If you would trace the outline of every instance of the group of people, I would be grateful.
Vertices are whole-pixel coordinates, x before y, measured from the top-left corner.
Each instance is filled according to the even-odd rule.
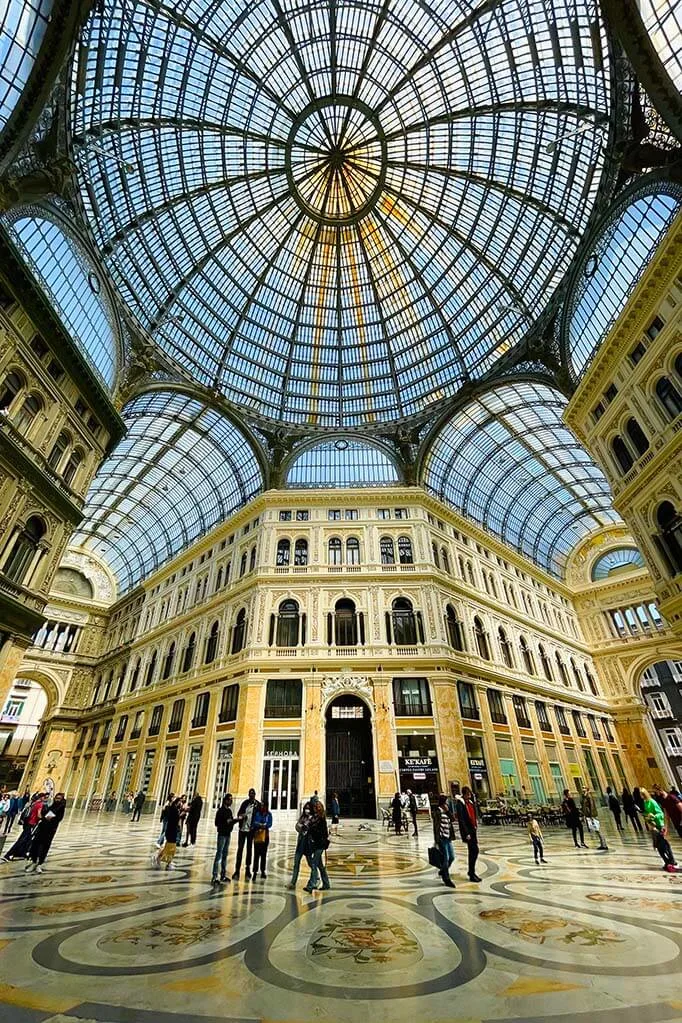
[[[19,799],[19,807],[14,815],[19,815],[19,821],[22,826],[22,833],[2,858],[6,862],[21,859],[28,859],[24,871],[42,873],[44,863],[58,828],[64,816],[66,806],[65,795],[61,791],[52,798],[45,792],[36,792],[32,796],[26,793]]]
[[[434,837],[436,854],[432,860],[445,886],[454,889],[455,885],[450,876],[450,869],[455,859],[453,843],[455,836],[455,823],[457,823],[461,840],[467,845],[468,877],[471,882],[480,882],[481,878],[476,874],[476,865],[479,853],[477,812],[472,790],[467,786],[463,786],[460,793],[458,786],[454,786],[451,796],[443,794],[438,796],[437,804],[433,812]]]
[[[4,789],[0,792],[0,827],[3,835],[9,834],[18,815],[19,815],[30,800],[30,792],[27,788],[22,796],[16,789],[11,791]]]
[[[173,862],[178,846],[196,845],[197,830],[203,807],[203,798],[196,793],[190,801],[185,794],[177,795],[170,793],[161,811],[161,830],[156,844],[157,850],[152,857],[153,866],[159,868],[163,862],[167,869],[173,869]],[[185,842],[181,840],[185,829]]]
[[[412,837],[418,837],[417,815],[418,811],[418,804],[415,796],[408,788],[404,793],[396,792],[390,804],[391,812],[391,818],[395,832],[398,836],[402,833],[403,823],[407,818],[408,812],[412,822]]]

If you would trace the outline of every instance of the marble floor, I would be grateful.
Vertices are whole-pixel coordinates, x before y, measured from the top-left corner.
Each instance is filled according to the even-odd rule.
[[[202,821],[197,847],[179,851],[175,871],[152,871],[150,857],[157,825],[151,818],[134,825],[123,815],[84,816],[80,813],[64,820],[42,875],[26,874],[20,863],[0,864],[0,1020],[4,1023],[68,1023],[79,1019],[110,1023],[206,1023],[210,1021],[269,1021],[275,1023],[322,1021],[390,1023],[465,1023],[514,1020],[577,1023],[682,1023],[682,874],[664,874],[647,837],[607,832],[610,851],[576,850],[566,829],[546,829],[546,866],[536,866],[524,834],[512,828],[481,829],[480,886],[466,881],[462,843],[456,843],[455,891],[445,889],[427,861],[428,826],[419,838],[389,836],[374,822],[366,832],[347,821],[327,854],[332,890],[310,895],[303,891],[304,875],[296,892],[286,891],[295,834],[273,830],[267,880],[233,882],[215,891],[209,883],[214,828]]]

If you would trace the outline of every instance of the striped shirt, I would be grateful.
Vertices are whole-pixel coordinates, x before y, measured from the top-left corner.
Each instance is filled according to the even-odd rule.
[[[439,807],[440,821],[439,832],[441,839],[450,839],[452,835],[452,822],[451,817],[448,811],[445,807]]]

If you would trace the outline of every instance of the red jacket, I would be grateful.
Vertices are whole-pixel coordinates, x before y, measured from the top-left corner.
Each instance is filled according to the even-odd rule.
[[[672,793],[668,792],[662,797],[661,802],[663,807],[674,827],[677,828],[682,822],[682,804]]]
[[[42,800],[36,800],[32,805],[26,823],[33,827],[41,820],[41,813],[44,803]]]

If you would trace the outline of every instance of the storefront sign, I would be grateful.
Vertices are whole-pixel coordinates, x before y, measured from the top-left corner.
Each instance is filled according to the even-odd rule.
[[[471,772],[487,772],[485,761],[483,758],[473,758],[468,758],[469,768]]]
[[[415,778],[421,776],[414,772],[429,773],[437,773],[438,770],[437,759],[429,757],[399,757],[400,771],[406,773],[414,773]]]
[[[394,766],[393,761],[389,760],[381,760],[379,763],[379,769],[380,773],[394,773]]]
[[[413,772],[413,776],[414,780],[426,780],[427,776],[425,772],[415,772],[417,771]]]

